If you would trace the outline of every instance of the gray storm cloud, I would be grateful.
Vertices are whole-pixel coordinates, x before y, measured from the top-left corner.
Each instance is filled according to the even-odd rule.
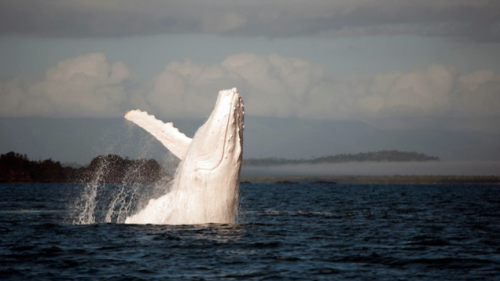
[[[480,41],[500,41],[500,2],[484,0],[424,0],[412,1],[390,0],[321,0],[299,1],[280,0],[270,1],[259,0],[249,1],[219,0],[203,1],[121,0],[88,1],[82,0],[64,1],[58,0],[0,0],[0,35],[64,37],[117,37],[141,35],[183,33],[208,33],[243,36],[287,37],[292,36],[350,36],[387,34],[391,35],[404,34],[458,38]]]
[[[215,94],[221,89],[236,86],[244,98],[248,114],[256,116],[294,117],[316,119],[357,119],[365,120],[390,119],[405,120],[405,125],[422,118],[440,119],[445,118],[462,120],[453,126],[477,127],[473,120],[500,118],[500,74],[484,70],[461,74],[454,67],[436,64],[408,72],[395,72],[366,76],[338,76],[319,64],[315,64],[302,59],[274,54],[265,56],[249,53],[235,54],[214,65],[199,64],[190,60],[169,63],[162,72],[151,81],[140,81],[122,62],[110,63],[104,54],[95,53],[60,61],[58,65],[48,70],[43,80],[31,84],[20,80],[0,81],[0,116],[120,117],[128,110],[138,108],[146,110],[163,118],[205,118],[210,112]]]

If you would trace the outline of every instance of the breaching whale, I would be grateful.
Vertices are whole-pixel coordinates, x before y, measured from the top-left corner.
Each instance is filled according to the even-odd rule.
[[[244,106],[237,88],[220,91],[214,108],[209,118],[196,132],[192,139],[179,131],[171,122],[164,123],[146,112],[135,110],[127,112],[125,118],[140,126],[155,137],[168,149],[181,160],[174,177],[171,190],[165,195],[157,199],[151,199],[146,207],[134,215],[127,217],[125,223],[142,224],[193,224],[216,223],[235,223],[238,209],[239,182],[242,154],[244,119]]]

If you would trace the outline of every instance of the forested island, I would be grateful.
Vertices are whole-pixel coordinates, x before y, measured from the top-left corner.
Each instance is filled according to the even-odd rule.
[[[27,156],[12,152],[0,155],[0,182],[8,183],[17,182],[88,182],[94,180],[101,182],[143,182],[145,183],[158,181],[166,176],[162,166],[155,159],[144,159],[132,160],[115,155],[97,156],[87,165],[79,168],[64,166],[59,162],[51,159],[36,161],[29,160]]]
[[[429,156],[421,153],[413,152],[406,152],[395,150],[384,150],[380,151],[351,154],[340,154],[331,156],[327,156],[310,159],[289,159],[272,157],[270,158],[255,158],[243,159],[243,165],[254,166],[269,166],[278,165],[301,164],[311,164],[334,163],[357,162],[417,162],[436,161],[440,161],[439,157]]]

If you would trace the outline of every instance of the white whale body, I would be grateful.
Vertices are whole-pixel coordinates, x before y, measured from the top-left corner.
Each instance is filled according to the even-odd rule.
[[[244,106],[237,88],[220,91],[214,108],[209,118],[196,132],[192,140],[182,133],[170,123],[164,123],[153,116],[139,110],[129,111],[124,117],[135,123],[150,133],[155,137],[175,155],[181,159],[173,181],[171,191],[158,199],[151,199],[144,209],[126,219],[125,223],[142,224],[193,224],[216,223],[235,223],[237,215],[238,203],[240,170],[241,166],[244,119]]]

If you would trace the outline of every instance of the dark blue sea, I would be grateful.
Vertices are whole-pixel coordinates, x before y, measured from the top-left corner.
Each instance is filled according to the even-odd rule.
[[[85,186],[72,184],[2,184],[0,188],[0,280],[208,280],[213,279],[238,280],[500,280],[500,186],[405,186],[286,184],[241,184],[239,223],[232,225],[219,225],[215,224],[178,226],[158,225],[127,225],[115,223],[74,224],[75,202]]]

